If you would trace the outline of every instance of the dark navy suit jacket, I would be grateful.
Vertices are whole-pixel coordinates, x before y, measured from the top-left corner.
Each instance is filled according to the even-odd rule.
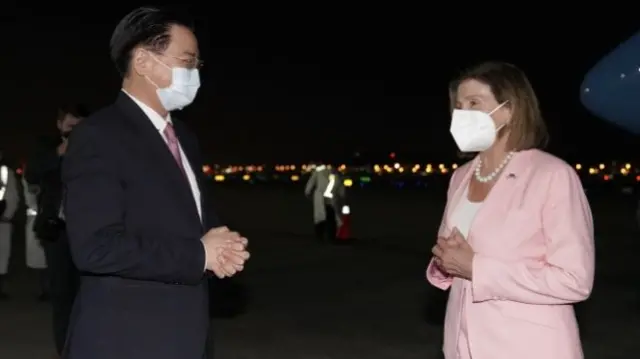
[[[207,278],[204,272],[205,254],[200,238],[209,229],[220,225],[208,198],[199,150],[195,136],[178,121],[173,121],[175,130],[200,186],[203,212],[201,221],[188,181],[177,165],[162,137],[142,110],[125,93],[120,93],[116,103],[93,114],[74,129],[62,169],[62,175],[66,193],[64,205],[70,245],[74,262],[83,274],[81,287],[73,309],[65,357],[71,359],[201,359],[206,357],[205,349],[209,324]]]

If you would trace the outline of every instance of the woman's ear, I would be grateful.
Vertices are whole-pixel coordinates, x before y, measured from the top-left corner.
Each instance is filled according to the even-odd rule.
[[[507,126],[511,124],[512,119],[513,115],[513,106],[511,101],[508,101],[501,109],[503,113],[505,123]]]

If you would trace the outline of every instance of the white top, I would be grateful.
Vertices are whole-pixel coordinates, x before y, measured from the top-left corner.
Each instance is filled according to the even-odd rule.
[[[477,213],[482,206],[483,202],[473,202],[469,201],[468,196],[468,186],[464,191],[462,197],[452,213],[451,224],[452,222],[452,228],[456,227],[464,237],[466,239],[468,238],[469,232],[473,221]]]
[[[166,118],[164,118],[151,108],[128,93],[123,89],[122,91],[130,97],[141,109],[147,116],[159,132],[160,135],[168,145],[167,139],[164,135],[164,131],[168,123],[171,123],[171,118],[169,113]],[[197,208],[199,215],[202,221],[201,194],[196,179],[195,174],[185,154],[181,145],[179,145],[180,154],[182,159],[182,163],[188,179]]]

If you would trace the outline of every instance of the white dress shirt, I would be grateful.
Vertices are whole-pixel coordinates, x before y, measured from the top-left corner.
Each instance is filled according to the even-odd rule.
[[[168,145],[168,141],[164,134],[167,123],[171,123],[171,118],[169,113],[165,119],[154,110],[131,95],[124,90],[121,90],[126,94],[138,105],[147,116],[158,131],[159,136],[161,136]],[[200,219],[202,220],[201,195],[196,179],[195,174],[185,154],[181,145],[179,147],[182,163],[188,179]]]

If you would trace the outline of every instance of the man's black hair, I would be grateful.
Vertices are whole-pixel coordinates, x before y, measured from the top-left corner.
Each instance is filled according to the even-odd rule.
[[[126,76],[129,70],[132,57],[132,50],[138,46],[142,46],[154,52],[161,53],[166,50],[170,42],[170,30],[172,26],[177,25],[186,27],[193,31],[194,27],[192,20],[181,11],[167,8],[144,7],[140,7],[127,14],[119,23],[116,27],[112,35],[110,42],[110,52],[111,58],[121,76]]]

